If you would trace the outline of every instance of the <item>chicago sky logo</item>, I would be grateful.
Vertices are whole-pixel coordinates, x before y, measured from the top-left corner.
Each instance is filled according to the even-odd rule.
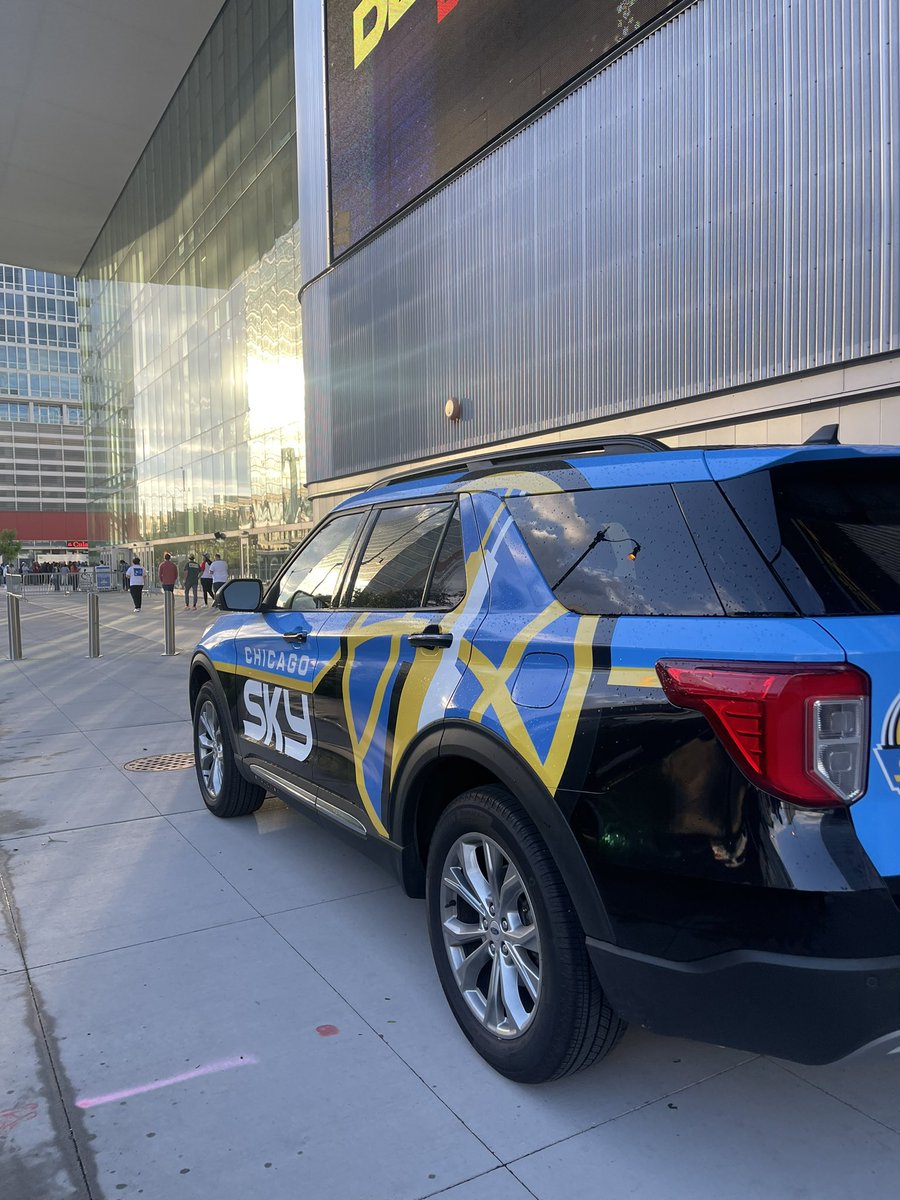
[[[875,747],[875,754],[890,787],[896,792],[900,793],[900,694],[894,700],[886,716],[882,731],[881,744]]]
[[[243,720],[243,736],[267,746],[274,746],[276,752],[285,754],[298,761],[304,761],[311,753],[313,742],[307,697],[279,686],[273,686],[254,679],[247,679],[243,689],[243,703],[246,714]],[[280,724],[279,713],[283,716],[285,727]]]

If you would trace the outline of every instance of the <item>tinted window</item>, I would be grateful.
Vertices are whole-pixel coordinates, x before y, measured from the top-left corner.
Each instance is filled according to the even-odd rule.
[[[360,513],[337,516],[309,539],[274,586],[269,602],[282,609],[306,610],[331,607],[343,565],[360,523]]]
[[[409,505],[381,510],[378,514],[356,572],[348,604],[352,608],[409,610],[423,607],[423,592],[451,510],[451,505]]]
[[[773,556],[773,566],[802,609],[811,614],[847,615],[900,612],[900,459],[875,457],[792,464],[769,471],[767,489],[776,516],[780,542]]]
[[[722,609],[669,485],[655,485],[627,488],[578,491],[507,499],[508,505],[542,573],[560,602],[576,612],[604,615],[722,615]]]
[[[705,565],[726,613],[732,615],[794,615],[796,610],[757,547],[742,526],[716,484],[711,481],[677,484],[674,489]]]
[[[466,591],[466,580],[461,525],[458,509],[455,509],[441,546],[424,607],[450,610],[462,602]]]

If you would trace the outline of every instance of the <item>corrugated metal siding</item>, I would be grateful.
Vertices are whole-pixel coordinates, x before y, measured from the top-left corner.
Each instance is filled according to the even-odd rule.
[[[303,305],[311,480],[324,479],[706,393],[900,348],[900,202],[892,187],[900,136],[900,7],[895,0],[700,0],[308,288]],[[443,415],[444,399],[462,396],[464,419],[454,426]]]
[[[324,9],[322,0],[294,0],[295,90],[297,118],[298,188],[301,257],[300,272],[302,281],[312,278],[327,267],[329,251],[326,125],[325,116],[325,70]]]

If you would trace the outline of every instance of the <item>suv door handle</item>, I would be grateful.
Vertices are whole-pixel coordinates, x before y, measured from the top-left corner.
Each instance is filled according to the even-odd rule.
[[[454,637],[451,632],[442,632],[439,626],[433,624],[427,626],[421,632],[408,635],[408,642],[414,646],[431,649],[450,646]]]
[[[283,639],[292,643],[306,643],[308,636],[307,631],[303,630],[300,630],[295,632],[284,632],[282,635]]]

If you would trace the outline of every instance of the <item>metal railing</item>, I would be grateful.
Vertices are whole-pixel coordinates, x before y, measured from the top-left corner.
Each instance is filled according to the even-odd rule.
[[[69,572],[26,572],[16,578],[22,580],[22,594],[41,592],[45,594],[60,592],[70,593],[79,590],[79,576]]]

